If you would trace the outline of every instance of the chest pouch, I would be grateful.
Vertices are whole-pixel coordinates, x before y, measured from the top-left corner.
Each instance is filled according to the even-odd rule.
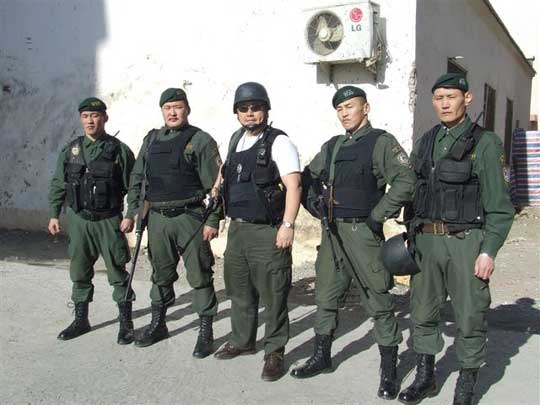
[[[93,184],[92,185],[92,204],[94,209],[99,210],[103,210],[111,208],[111,198],[115,192],[113,183],[114,167],[114,163],[109,161],[91,161],[88,166],[92,177]]]
[[[267,167],[256,167],[254,171],[253,176],[254,180],[257,185],[266,185],[271,184],[276,182],[276,178],[274,171]]]
[[[272,218],[279,221],[283,218],[285,202],[286,191],[282,185],[273,185],[267,187],[263,189],[263,193],[266,200],[267,206]]]
[[[436,175],[440,181],[445,183],[456,184],[462,184],[466,182],[471,178],[472,168],[472,162],[468,160],[457,161],[449,159],[443,159],[439,161]]]
[[[66,182],[79,182],[83,175],[85,170],[85,166],[80,164],[74,163],[68,163],[66,166]]]
[[[81,183],[80,181],[84,173],[85,166],[78,164],[72,163],[68,163],[66,167],[66,179],[65,183],[66,191],[66,199],[68,204],[75,212],[79,212],[82,208],[82,203],[80,198],[81,192]]]
[[[251,179],[251,172],[249,171],[243,171],[239,174],[238,178],[238,182],[244,183],[245,182],[249,182]]]
[[[256,165],[259,166],[268,166],[269,162],[270,154],[268,153],[268,149],[266,143],[264,143],[257,149],[256,156]]]

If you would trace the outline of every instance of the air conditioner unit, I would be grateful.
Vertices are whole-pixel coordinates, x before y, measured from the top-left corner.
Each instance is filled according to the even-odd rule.
[[[361,0],[357,2],[304,10],[305,32],[305,63],[343,63],[360,62],[372,59],[377,56],[377,48],[381,46],[378,33],[379,15],[379,7],[376,3]]]

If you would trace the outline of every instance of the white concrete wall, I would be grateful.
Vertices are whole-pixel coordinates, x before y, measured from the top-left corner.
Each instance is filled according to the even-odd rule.
[[[101,0],[88,1],[82,0],[63,2],[19,0],[15,1],[1,0],[0,6],[0,226],[43,227],[46,219],[45,211],[47,206],[47,184],[53,169],[58,151],[78,130],[76,107],[77,100],[95,92],[97,58],[95,49],[107,34],[105,24],[105,12]]]
[[[304,0],[300,2],[251,0],[247,1],[191,1],[155,0],[151,2],[99,0],[88,1],[2,0],[0,4],[0,83],[3,87],[0,102],[0,144],[2,155],[0,166],[0,226],[35,229],[44,227],[47,219],[47,189],[58,152],[67,141],[80,133],[76,106],[82,98],[93,95],[103,98],[109,106],[109,134],[120,130],[119,138],[137,150],[148,130],[161,125],[158,97],[165,88],[175,86],[185,87],[192,106],[191,122],[214,135],[224,152],[228,138],[237,125],[232,109],[232,98],[237,85],[246,81],[260,81],[267,87],[272,101],[271,117],[275,126],[288,132],[298,146],[304,163],[317,152],[321,143],[339,131],[339,125],[331,106],[331,98],[337,87],[351,83],[364,87],[372,106],[371,122],[394,133],[409,150],[413,119],[409,104],[410,93],[408,81],[415,57],[415,22],[416,0],[397,1],[379,0],[381,15],[386,24],[388,56],[378,85],[359,65],[345,65],[334,68],[332,85],[324,71],[303,63],[303,9],[327,4],[332,1]]]
[[[490,0],[492,4],[510,32],[514,39],[528,58],[534,57],[533,66],[537,73],[532,82],[531,106],[530,111],[531,115],[537,115],[540,119],[540,2],[537,0],[516,0],[512,1],[504,0]]]
[[[507,98],[514,100],[513,123],[514,130],[517,119],[523,128],[528,123],[531,92],[531,71],[503,31],[482,0],[418,0],[417,16],[416,55],[418,88],[417,109],[415,113],[415,134],[420,135],[438,122],[431,104],[431,88],[437,77],[446,72],[447,66],[447,57],[462,56],[457,62],[467,70],[469,82],[475,99],[469,112],[473,120],[483,110],[484,84],[487,83],[496,90],[495,132],[500,136],[504,137]]]

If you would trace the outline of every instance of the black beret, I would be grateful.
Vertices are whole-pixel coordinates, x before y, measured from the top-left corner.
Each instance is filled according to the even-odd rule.
[[[108,109],[107,108],[106,104],[101,100],[95,97],[90,97],[85,99],[79,104],[78,109],[79,112],[88,111],[104,112]]]
[[[362,97],[367,100],[366,92],[360,88],[353,86],[345,86],[336,92],[332,99],[332,104],[335,109],[338,105],[347,100],[356,97]]]
[[[468,82],[466,78],[463,74],[457,73],[448,73],[439,77],[435,82],[432,88],[432,93],[438,88],[450,88],[459,89],[465,92],[469,91],[469,86]]]
[[[161,95],[159,102],[159,106],[162,107],[165,103],[169,102],[178,101],[184,101],[189,105],[185,91],[179,88],[167,88]]]

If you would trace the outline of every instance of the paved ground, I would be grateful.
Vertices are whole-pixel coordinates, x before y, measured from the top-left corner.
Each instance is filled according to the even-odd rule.
[[[263,358],[261,340],[264,324],[259,328],[258,354],[224,362],[208,358],[200,361],[190,357],[197,334],[197,317],[192,313],[184,270],[177,284],[178,300],[167,316],[172,338],[149,348],[121,347],[115,344],[117,330],[116,313],[102,260],[96,264],[95,299],[91,306],[92,332],[73,341],[61,342],[55,337],[72,319],[71,309],[66,307],[70,294],[66,236],[52,237],[44,233],[0,229],[0,404],[253,404],[383,404],[375,395],[378,382],[378,352],[370,331],[371,327],[353,289],[341,314],[338,336],[333,347],[334,373],[299,382],[287,375],[277,382],[265,383],[260,380]],[[506,244],[497,257],[497,270],[491,281],[492,307],[488,318],[490,326],[487,364],[481,371],[478,387],[479,404],[540,404],[540,209],[527,209],[518,214]],[[294,249],[293,288],[290,295],[291,340],[287,348],[287,365],[289,369],[309,356],[312,350],[314,307],[314,275],[313,266],[318,235],[317,224],[306,219],[298,231]],[[455,351],[453,345],[454,328],[451,311],[447,311],[444,330],[446,346],[437,359],[437,374],[441,391],[437,397],[427,400],[423,404],[450,404],[457,373]],[[413,379],[414,356],[410,349],[407,287],[395,288],[398,315],[405,339],[400,348],[399,376],[405,387]],[[215,325],[217,345],[224,343],[230,329],[229,318],[230,305],[223,291],[223,252],[225,240],[223,236],[212,242],[216,260],[215,282],[221,309]],[[142,255],[133,284],[139,296],[135,306],[135,326],[141,329],[150,319],[148,298],[150,266],[146,256]],[[386,229],[387,235],[400,229]]]
[[[191,309],[189,292],[184,283],[178,286],[178,301],[169,311],[168,322],[171,338],[148,348],[124,347],[116,345],[116,310],[110,298],[111,290],[102,271],[95,276],[96,293],[91,308],[92,332],[69,342],[58,341],[55,336],[72,320],[71,310],[65,306],[70,290],[67,273],[56,268],[0,261],[0,404],[344,404],[370,404],[387,403],[376,398],[378,363],[378,352],[370,331],[372,325],[359,305],[350,303],[343,309],[339,332],[333,348],[334,373],[319,376],[310,380],[298,381],[287,375],[275,383],[261,382],[260,375],[263,363],[263,354],[260,340],[264,325],[259,327],[258,354],[227,361],[218,361],[211,357],[201,360],[190,357],[197,333],[197,320]],[[515,302],[494,307],[489,314],[490,327],[487,365],[482,370],[477,389],[481,404],[540,404],[540,313],[537,302],[525,296]],[[314,309],[310,278],[296,281],[290,303],[291,340],[287,348],[287,368],[309,356],[312,349],[312,326]],[[424,401],[423,404],[450,404],[457,374],[455,352],[452,344],[453,326],[449,312],[444,326],[446,347],[437,359],[437,374],[441,390],[438,396]],[[411,381],[414,358],[410,349],[408,301],[407,295],[396,296],[399,317],[405,339],[400,348],[399,375],[405,385]],[[148,281],[137,279],[133,287],[140,293],[135,306],[135,324],[138,329],[149,321]],[[218,344],[224,343],[229,329],[229,304],[221,288],[219,292],[220,310],[214,329]]]

